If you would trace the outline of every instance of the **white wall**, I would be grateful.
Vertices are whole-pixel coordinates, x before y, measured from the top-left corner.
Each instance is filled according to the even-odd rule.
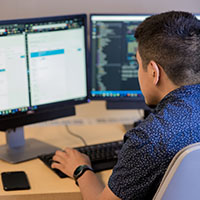
[[[200,0],[0,0],[0,19],[24,18],[31,17],[49,16],[66,14],[81,13],[156,13],[164,11],[173,10],[183,10],[192,12],[196,13],[200,12]]]

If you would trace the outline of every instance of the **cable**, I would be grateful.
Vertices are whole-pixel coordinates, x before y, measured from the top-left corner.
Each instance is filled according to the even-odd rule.
[[[84,146],[87,146],[87,144],[84,138],[79,135],[75,133],[74,133],[70,130],[68,125],[65,125],[65,127],[70,135],[71,135],[78,138],[83,142]]]

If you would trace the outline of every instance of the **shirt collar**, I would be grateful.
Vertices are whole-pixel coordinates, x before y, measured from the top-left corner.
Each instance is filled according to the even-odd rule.
[[[165,96],[156,107],[155,110],[155,112],[160,111],[163,107],[170,102],[176,101],[180,99],[184,99],[185,97],[193,95],[198,96],[196,95],[200,96],[200,84],[196,84],[194,85],[190,85],[182,86],[172,91]]]

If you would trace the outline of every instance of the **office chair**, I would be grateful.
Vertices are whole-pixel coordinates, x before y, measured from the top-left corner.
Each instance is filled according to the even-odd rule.
[[[172,160],[166,172],[156,193],[154,196],[153,200],[200,200],[200,143],[197,143],[187,146],[178,152]]]

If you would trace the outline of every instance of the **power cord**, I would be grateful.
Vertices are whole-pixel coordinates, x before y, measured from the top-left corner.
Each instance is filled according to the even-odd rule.
[[[79,135],[75,133],[70,130],[68,125],[65,125],[65,127],[70,135],[71,135],[80,139],[84,145],[85,146],[87,146],[87,144],[84,138]]]

